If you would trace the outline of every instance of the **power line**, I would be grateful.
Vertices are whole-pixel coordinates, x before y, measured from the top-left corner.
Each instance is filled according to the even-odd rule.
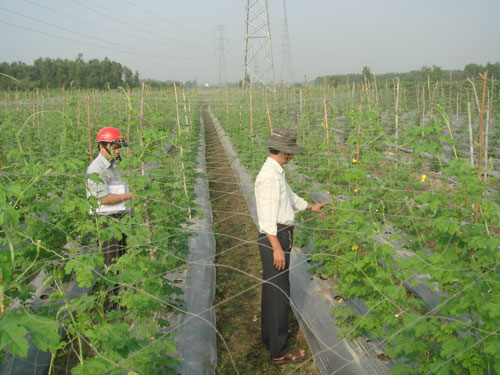
[[[75,17],[69,14],[58,11],[37,3],[31,0],[24,0],[24,1],[39,7],[63,16],[76,20],[80,22],[112,32],[117,33],[131,37],[144,41],[154,43],[161,43],[163,42],[151,40],[139,37],[135,35],[127,33],[121,31],[119,32],[115,29],[110,28],[91,22],[82,19],[77,17]]]
[[[111,50],[123,53],[149,57],[159,57],[177,59],[197,59],[197,57],[183,57],[169,56],[165,55],[134,50],[126,46],[126,50],[95,44],[74,39],[50,33],[24,26],[15,24],[1,20],[0,22],[6,24],[10,26],[21,28],[27,30],[40,34],[42,34],[53,37],[66,40],[71,42],[75,42],[94,47],[102,48],[107,50]],[[39,22],[61,29],[66,29],[52,24],[34,19]],[[78,35],[95,39],[99,41],[103,41],[97,38],[95,38],[76,32],[72,32]],[[109,44],[116,45],[116,44],[110,42],[104,41],[104,42]],[[0,6],[0,9],[9,10]],[[27,16],[23,17],[32,18]]]
[[[159,15],[151,12],[133,3],[129,0],[124,1],[136,8],[146,13],[163,21],[186,30],[194,33],[199,34],[199,32],[188,28],[181,24],[178,24],[172,21],[162,17]],[[188,34],[184,34],[178,33],[182,35],[186,35]],[[179,32],[174,32],[177,33]]]
[[[38,34],[42,34],[53,37],[65,40],[72,42],[75,42],[90,46],[95,47],[111,50],[119,52],[132,54],[136,55],[145,56],[144,54],[140,53],[136,53],[132,51],[128,50],[127,51],[109,47],[99,45],[81,41],[50,33],[38,30],[33,29],[25,26],[14,24],[1,20],[0,19],[0,23],[15,27],[20,28],[34,32]]]
[[[0,5],[0,9],[10,12],[15,14],[29,19],[55,28],[81,36],[92,39],[98,41],[128,49],[130,46],[123,45],[116,43],[110,42],[106,40],[81,33],[64,27],[58,26],[36,18],[23,14],[19,12],[8,9],[1,6]],[[147,51],[135,50],[145,55],[157,56],[161,56],[160,54],[148,52]]]
[[[176,40],[151,32],[147,30],[124,21],[122,21],[112,16],[106,14],[98,10],[81,3],[76,0],[68,0],[80,6],[116,22],[148,34],[152,35],[161,39],[166,40],[180,47],[192,47],[197,46],[194,44],[180,43]],[[130,18],[117,12],[92,3],[94,6],[98,6],[113,14],[117,14],[124,18]],[[87,0],[87,3],[91,3],[91,2]]]

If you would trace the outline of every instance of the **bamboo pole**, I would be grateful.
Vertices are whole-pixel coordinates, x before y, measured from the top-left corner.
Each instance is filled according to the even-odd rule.
[[[479,138],[479,144],[478,167],[478,178],[482,179],[481,178],[482,160],[483,152],[483,148],[484,135],[483,133],[484,129],[484,125],[485,103],[486,96],[487,80],[488,72],[486,69],[485,73],[481,77],[483,81],[483,86],[481,104],[480,115]]]
[[[416,113],[418,114],[420,110],[420,87],[418,83],[417,83],[415,95],[416,95]]]
[[[266,111],[269,124],[270,132],[271,136],[273,133],[273,127],[271,118],[269,109],[269,105],[266,99]]]
[[[480,114],[480,108],[478,96],[477,91],[475,85],[475,83],[469,78],[466,79],[472,84],[470,85],[472,85],[475,97],[476,105],[478,113],[479,116]]]
[[[40,116],[39,111],[40,113],[39,106],[39,91],[37,88],[36,93],[36,109],[37,115],[36,113],[37,125],[38,135],[40,138]]]
[[[483,177],[485,181],[487,178],[489,166],[488,165],[488,151],[489,143],[488,145],[489,139],[490,118],[490,114],[491,102],[489,101],[488,109],[486,112],[486,122],[485,137],[484,158],[484,175]]]
[[[397,147],[398,140],[399,122],[399,106],[400,86],[400,79],[398,76],[396,79],[397,83],[396,94],[395,113],[395,129],[396,149]]]
[[[299,91],[299,123],[302,120],[303,116],[303,92],[301,88]]]
[[[178,135],[182,134],[181,133],[180,121],[179,108],[178,97],[177,93],[177,89],[175,79],[174,81],[174,92],[176,104],[176,115],[178,131]]]
[[[141,133],[142,133],[140,139],[140,146],[144,148],[144,108],[145,88],[145,84],[143,81],[141,89],[141,91],[140,113],[139,114],[139,122]],[[142,176],[146,175],[145,174],[145,165],[143,160],[142,165]]]
[[[422,117],[421,126],[424,126],[425,124],[425,109],[426,105],[425,94],[425,85],[423,85],[422,88]],[[422,132],[422,136],[423,138],[423,134]]]
[[[474,151],[472,123],[471,112],[471,105],[470,101],[467,102],[468,118],[469,133],[470,153],[470,157],[471,167],[474,167]]]
[[[89,155],[90,163],[92,163],[93,157],[92,147],[91,130],[90,111],[90,96],[88,93],[87,98],[87,117],[88,133],[89,151]]]
[[[126,139],[128,144],[130,144],[130,128],[132,117],[131,97],[131,92],[130,88],[128,88],[127,93],[127,109],[128,113],[127,120],[127,128]],[[127,154],[130,154],[130,148],[127,148]]]
[[[324,110],[324,117],[323,124],[325,131],[325,137],[327,150],[328,158],[328,183],[330,186],[332,182],[331,180],[332,176],[331,163],[331,151],[329,145],[329,133],[328,116],[327,105],[329,101],[329,99],[328,98],[324,98],[323,102]]]
[[[306,123],[308,130],[310,127],[309,106],[309,99],[308,101],[309,93],[309,86],[306,75],[304,75],[305,85],[305,90],[304,99],[306,115]]]
[[[450,70],[450,76],[449,83],[450,87],[449,88],[449,107],[448,112],[450,125],[451,127],[452,119],[452,73]]]
[[[183,104],[184,113],[185,119],[185,123],[187,127],[189,124],[187,110],[186,102],[186,98],[184,88],[182,88]],[[226,89],[227,91],[227,87],[226,85]],[[227,97],[227,93],[226,91],[226,95]]]
[[[377,84],[376,74],[374,71],[373,76],[374,87],[375,93],[376,104],[378,107],[379,103],[379,96]]]

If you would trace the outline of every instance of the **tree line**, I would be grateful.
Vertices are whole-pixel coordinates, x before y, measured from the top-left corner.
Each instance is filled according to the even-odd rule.
[[[432,67],[424,66],[421,69],[403,73],[385,73],[376,75],[377,80],[382,82],[389,81],[389,82],[398,77],[402,83],[407,82],[426,82],[429,80],[433,82],[450,79],[450,73],[452,81],[463,81],[468,78],[473,79],[478,79],[485,70],[488,70],[488,76],[500,79],[500,63],[488,63],[483,66],[475,63],[467,64],[463,70],[446,70],[434,65]],[[360,83],[366,80],[373,80],[373,75],[370,68],[365,66],[360,74],[351,74],[335,75],[319,76],[314,81],[315,84],[321,84],[326,83],[332,86],[355,82]]]
[[[81,53],[75,60],[43,58],[39,58],[31,65],[22,62],[0,63],[0,89],[12,89],[27,90],[39,88],[88,88],[105,89],[109,88],[113,89],[122,86],[134,87],[139,86],[139,74],[136,70],[135,74],[127,67],[115,61],[110,61],[107,57],[102,60],[94,59],[85,62]]]

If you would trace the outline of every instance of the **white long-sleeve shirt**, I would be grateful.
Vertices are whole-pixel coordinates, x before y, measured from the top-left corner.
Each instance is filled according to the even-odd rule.
[[[307,203],[304,199],[296,195],[291,189],[287,183],[285,177],[285,172],[278,162],[270,157],[268,157],[261,169],[256,179],[255,186],[255,192],[259,229],[261,233],[267,233],[273,235],[277,235],[277,224],[291,225],[295,225],[295,213],[307,209]]]

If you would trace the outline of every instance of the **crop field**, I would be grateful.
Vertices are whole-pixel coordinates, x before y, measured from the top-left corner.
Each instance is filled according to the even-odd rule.
[[[384,351],[369,354],[385,364],[392,374],[500,374],[500,91],[499,81],[402,83],[398,81],[378,82],[374,79],[361,84],[330,86],[326,84],[271,88],[151,89],[90,91],[70,90],[44,90],[28,92],[3,92],[0,103],[0,347],[0,363],[27,356],[32,347],[48,353],[47,374],[176,374],[180,361],[174,336],[187,327],[176,327],[172,318],[185,310],[182,290],[173,275],[189,267],[189,243],[193,224],[201,215],[194,194],[196,180],[201,174],[195,167],[203,122],[199,112],[207,105],[222,126],[244,167],[254,179],[269,152],[262,144],[276,127],[298,129],[298,143],[307,149],[284,168],[292,189],[310,202],[329,197],[324,217],[307,212],[297,215],[295,245],[315,271],[313,276],[329,285],[325,292],[337,301],[326,316],[344,340],[359,338],[381,342]],[[217,374],[313,374],[315,353],[311,353],[308,363],[278,370],[255,366],[263,351],[252,352],[257,359],[238,359],[239,346],[252,342],[259,333],[254,301],[260,300],[255,287],[262,284],[258,270],[247,270],[240,260],[230,265],[254,283],[243,287],[244,281],[229,290],[231,276],[221,285],[218,277],[218,309],[235,301],[239,305],[217,324],[218,348]],[[96,132],[103,126],[118,126],[131,146],[123,151],[119,169],[137,198],[130,204],[134,214],[116,221],[88,213],[98,202],[85,196],[86,169],[97,153]],[[102,242],[120,233],[127,235],[128,251],[110,266],[104,265]],[[245,215],[231,205],[233,191],[212,193],[212,202],[225,200],[215,211],[216,225],[228,219],[220,214]],[[252,224],[231,224],[230,232],[217,232],[218,245],[224,237],[252,244]],[[240,312],[250,325],[248,339],[225,329]],[[224,175],[232,173],[226,167],[209,175],[212,184]],[[232,245],[223,254],[236,253],[239,245]],[[212,153],[207,163],[214,165],[218,157]],[[219,263],[218,273],[229,267]]]
[[[133,369],[139,373],[168,373],[175,363],[175,348],[167,319],[180,305],[179,288],[165,276],[183,264],[188,248],[190,209],[194,207],[192,191],[199,122],[197,108],[191,112],[190,100],[183,91],[150,91],[66,92],[59,90],[28,93],[6,93],[1,104],[1,174],[0,195],[1,255],[0,292],[1,316],[0,342],[11,356],[26,357],[29,349],[28,337],[38,349],[52,353],[47,371],[51,374],[78,374],[123,373],[124,369]],[[86,168],[97,153],[96,132],[103,126],[119,126],[131,146],[122,153],[121,171],[136,196],[133,215],[118,221],[88,214],[96,202],[85,197]],[[109,267],[103,265],[102,242],[118,233],[126,233],[128,252]],[[120,309],[110,309],[105,306],[111,302]]]
[[[212,99],[211,106],[236,148],[240,159],[255,177],[267,153],[261,142],[269,139],[272,128],[284,126],[298,128],[299,143],[307,148],[307,153],[295,156],[287,172],[292,188],[300,195],[313,199],[315,191],[328,193],[331,200],[324,221],[304,213],[298,226],[300,246],[311,252],[309,256],[318,277],[328,280],[333,294],[340,303],[331,312],[342,336],[349,338],[361,336],[382,341],[386,348],[379,358],[391,361],[391,374],[500,374],[498,285],[499,281],[499,171],[500,163],[498,82],[484,82],[436,83],[401,85],[397,81],[380,83],[373,81],[361,86],[355,84],[333,87],[318,85],[295,88],[258,89],[225,93],[223,89]]]

